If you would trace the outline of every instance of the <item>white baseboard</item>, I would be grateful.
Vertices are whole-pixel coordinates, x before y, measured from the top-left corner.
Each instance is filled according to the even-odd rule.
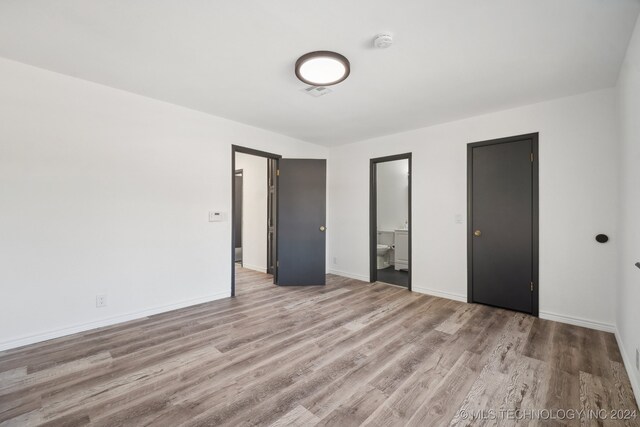
[[[242,265],[243,268],[252,270],[257,271],[262,273],[266,273],[267,271],[266,267],[262,267],[244,263]]]
[[[349,278],[366,282],[369,282],[370,278],[367,276],[340,271],[339,270],[329,269],[327,273]]]
[[[0,343],[0,351],[7,350],[78,333],[133,320],[144,318],[153,315],[212,301],[230,296],[230,291],[222,292],[180,302],[151,308],[136,312],[111,317],[95,321],[83,323],[68,327],[49,331],[6,341]]]
[[[548,312],[540,311],[538,316],[542,319],[554,321],[583,327],[612,333],[616,331],[615,325],[606,323],[589,320],[581,318],[557,314]]]
[[[436,290],[428,288],[413,285],[411,290],[420,293],[438,297],[457,301],[467,303],[467,296],[465,295]]]
[[[616,327],[615,334],[616,340],[619,348],[627,374],[630,380],[635,397],[636,403],[640,404],[640,384],[637,373],[636,375],[637,370],[635,366],[634,359],[630,358],[627,353],[621,337]]]

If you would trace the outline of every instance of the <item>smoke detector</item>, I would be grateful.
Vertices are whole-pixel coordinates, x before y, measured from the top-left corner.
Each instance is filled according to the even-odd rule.
[[[393,43],[393,36],[389,33],[381,33],[377,35],[376,35],[374,39],[374,45],[377,49],[378,48],[382,49],[390,47]]]

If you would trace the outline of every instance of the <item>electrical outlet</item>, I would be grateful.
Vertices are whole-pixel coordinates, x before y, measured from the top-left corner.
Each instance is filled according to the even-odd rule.
[[[640,351],[637,347],[636,350],[636,369],[640,371]]]
[[[337,257],[333,257],[333,264],[336,265],[337,263]]]
[[[107,296],[106,294],[96,295],[96,307],[98,308],[107,306]]]

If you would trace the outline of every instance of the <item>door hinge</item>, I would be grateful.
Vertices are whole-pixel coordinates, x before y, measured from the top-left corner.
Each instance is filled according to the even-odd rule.
[[[532,293],[534,290],[534,283],[532,282],[530,282],[530,289]]]
[[[531,162],[534,162],[534,153],[530,153],[530,158]]]
[[[280,176],[280,171],[278,168],[276,171],[276,176]]]

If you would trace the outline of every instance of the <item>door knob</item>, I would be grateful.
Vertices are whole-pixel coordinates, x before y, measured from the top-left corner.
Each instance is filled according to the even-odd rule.
[[[476,237],[480,237],[482,233],[481,232],[480,230],[476,230],[475,232],[474,230],[474,234]]]
[[[320,226],[319,229],[320,231],[324,232],[326,229],[326,227],[324,226]]]

